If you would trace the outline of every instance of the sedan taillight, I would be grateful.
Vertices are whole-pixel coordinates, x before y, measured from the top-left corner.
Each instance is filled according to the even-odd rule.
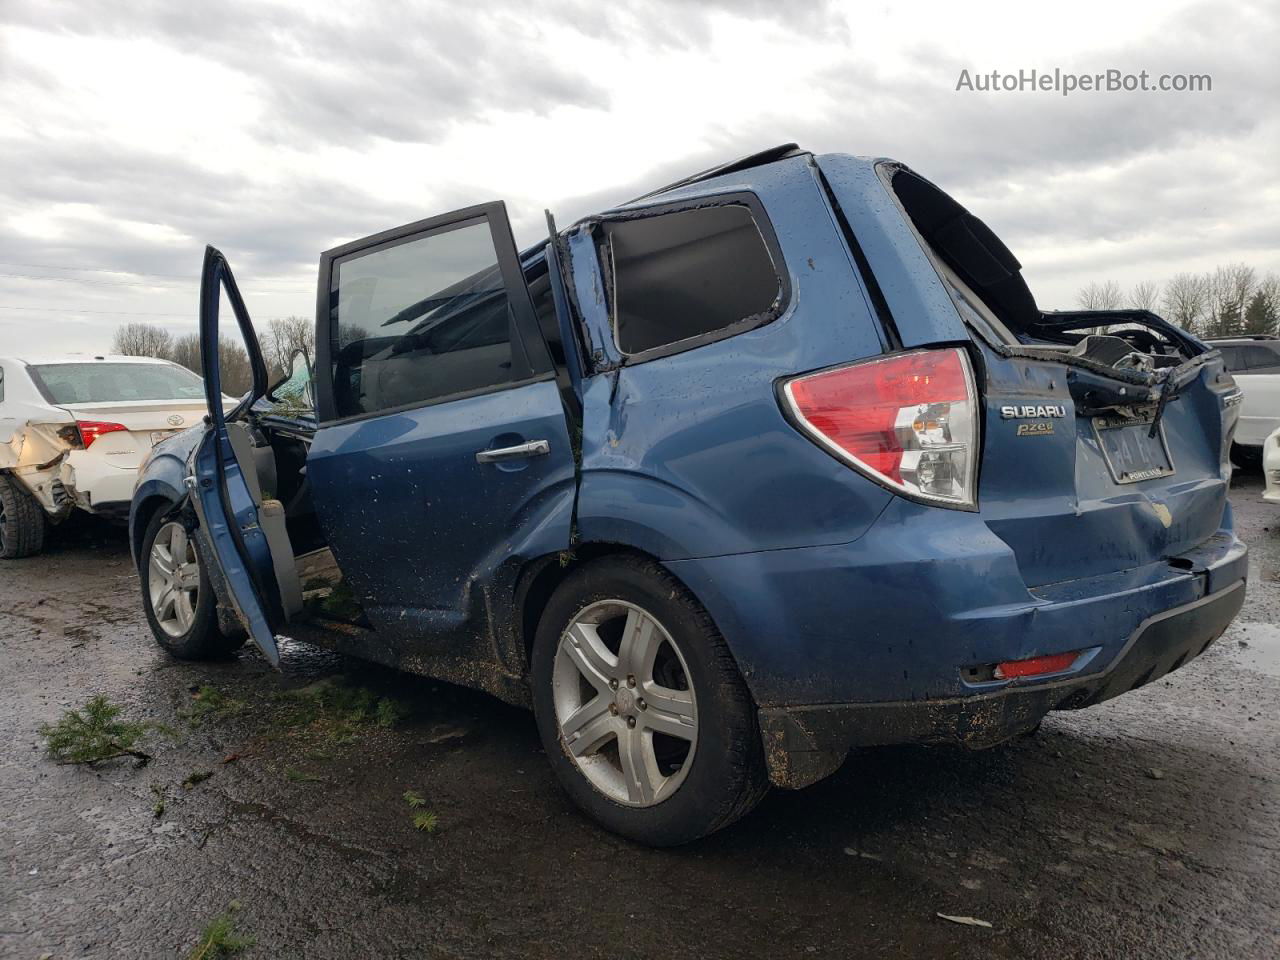
[[[98,439],[105,434],[118,431],[124,431],[128,428],[119,423],[92,421],[77,421],[76,425],[84,448],[88,448]]]
[[[976,505],[976,467],[978,452],[978,400],[968,359],[960,347],[903,353],[816,372],[787,381],[782,390],[796,424],[827,450],[878,482],[908,496],[945,506],[972,508]]]

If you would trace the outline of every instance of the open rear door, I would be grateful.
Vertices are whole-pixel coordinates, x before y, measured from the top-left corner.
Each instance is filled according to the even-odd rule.
[[[253,326],[225,257],[213,247],[206,248],[201,284],[200,330],[203,373],[210,426],[196,452],[190,483],[199,520],[214,551],[230,597],[248,633],[274,667],[280,664],[275,632],[301,605],[301,594],[280,502],[264,498],[250,452],[250,435],[243,419],[249,409],[268,389],[266,368]],[[219,361],[219,308],[223,290],[230,304],[251,363],[252,387],[230,413],[224,412]]]

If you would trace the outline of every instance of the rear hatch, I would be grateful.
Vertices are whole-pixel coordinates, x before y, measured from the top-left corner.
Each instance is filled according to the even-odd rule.
[[[1070,363],[1002,355],[976,337],[985,368],[984,446],[978,487],[980,512],[990,528],[1012,548],[1029,587],[1114,572],[1180,556],[1215,534],[1222,525],[1231,468],[1224,461],[1233,421],[1223,398],[1236,389],[1216,358],[1179,371],[1180,384],[1151,387],[1115,379]],[[1171,396],[1160,411],[1159,394],[1168,386]],[[1123,403],[1136,394],[1140,402]]]
[[[1012,548],[1026,583],[1032,587],[1102,575],[1179,557],[1217,533],[1223,523],[1230,472],[1227,455],[1238,412],[1239,391],[1218,354],[1148,311],[1043,313],[1022,280],[1020,264],[991,230],[938,188],[899,164],[879,162],[873,177],[852,158],[824,157],[818,159],[833,199],[849,223],[873,296],[880,299],[890,346],[908,348],[965,343],[980,398],[982,423],[977,508],[990,529]]]

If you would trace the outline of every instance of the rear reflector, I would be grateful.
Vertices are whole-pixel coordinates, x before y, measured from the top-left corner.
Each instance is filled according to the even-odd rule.
[[[118,423],[91,421],[77,421],[77,425],[84,449],[88,448],[98,439],[106,433],[128,430],[124,425]]]
[[[1070,668],[1079,656],[1079,651],[1049,655],[1022,660],[1004,662],[996,665],[993,676],[998,679],[1009,679],[1043,675],[1061,672]]]
[[[795,422],[816,442],[869,477],[905,495],[941,505],[974,508],[978,436],[977,399],[968,358],[960,347],[913,351],[842,366],[799,377],[784,383],[783,393]]]

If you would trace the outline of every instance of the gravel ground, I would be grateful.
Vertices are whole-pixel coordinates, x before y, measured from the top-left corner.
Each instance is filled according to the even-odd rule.
[[[47,554],[0,568],[0,957],[176,957],[193,949],[205,924],[237,901],[236,926],[257,940],[244,957],[908,957],[1277,957],[1280,946],[1280,510],[1260,500],[1261,480],[1243,476],[1231,496],[1241,534],[1252,546],[1251,582],[1244,612],[1217,645],[1168,679],[1104,705],[1048,718],[1037,736],[979,754],[912,748],[879,749],[854,755],[838,775],[801,793],[774,792],[746,821],[698,844],[668,852],[638,848],[593,828],[567,804],[544,762],[530,715],[471,692],[371,667],[299,644],[287,644],[281,675],[248,650],[226,663],[174,663],[155,646],[144,623],[125,541],[117,531],[86,523],[61,532]],[[56,765],[45,757],[35,729],[96,693],[106,694],[133,718],[158,725],[144,743],[155,759],[143,768],[125,760],[90,768]],[[404,715],[390,727],[330,707],[334,682],[397,702]],[[439,820],[434,833],[415,829],[403,792],[414,789]],[[982,918],[991,928],[956,925],[937,913]]]

